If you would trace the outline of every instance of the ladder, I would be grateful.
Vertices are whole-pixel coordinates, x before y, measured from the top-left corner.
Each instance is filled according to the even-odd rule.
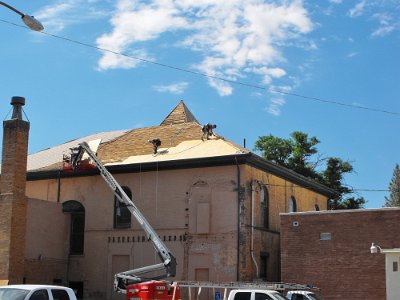
[[[200,294],[203,288],[208,288],[213,289],[213,293],[215,296],[215,290],[223,290],[223,295],[222,300],[226,300],[228,296],[228,290],[235,289],[242,289],[265,290],[275,290],[281,292],[288,290],[308,290],[314,288],[306,285],[292,283],[270,282],[235,282],[217,283],[213,282],[193,281],[178,281],[176,282],[180,287],[184,287],[188,288],[189,300],[192,300],[192,288],[197,288],[197,294],[195,299],[199,299]]]

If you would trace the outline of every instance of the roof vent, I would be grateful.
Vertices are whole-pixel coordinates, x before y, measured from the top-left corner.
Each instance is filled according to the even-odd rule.
[[[26,105],[25,104],[25,97],[13,96],[11,100],[11,104],[13,107],[12,119],[17,119],[22,120],[22,106]]]

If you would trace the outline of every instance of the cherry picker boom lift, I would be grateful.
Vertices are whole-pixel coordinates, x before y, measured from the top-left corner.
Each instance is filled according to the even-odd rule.
[[[134,216],[145,232],[149,241],[151,241],[162,262],[161,263],[152,265],[115,274],[114,281],[114,288],[116,292],[122,293],[126,294],[128,285],[143,282],[170,277],[175,277],[176,273],[176,259],[140,211],[124,191],[111,174],[97,157],[86,142],[81,142],[78,147],[71,149],[71,157],[68,158],[68,163],[73,170],[79,170],[81,164],[87,170],[87,162],[82,162],[82,155],[86,152],[99,170],[101,175],[113,192],[114,194],[121,203],[124,203],[131,213]],[[150,278],[146,277],[141,277],[141,275],[151,272],[165,270],[165,274],[155,277]]]

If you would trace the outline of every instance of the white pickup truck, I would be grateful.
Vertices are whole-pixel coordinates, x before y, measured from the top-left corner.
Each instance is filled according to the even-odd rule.
[[[289,291],[286,296],[287,299],[290,300],[320,300],[320,298],[314,293],[310,291]]]
[[[67,287],[47,285],[32,285],[25,284],[21,285],[14,285],[0,286],[0,300],[77,300],[76,296],[72,289]]]
[[[288,300],[283,296],[277,291],[271,290],[265,290],[243,289],[238,289],[236,290],[231,290],[229,294],[228,300]]]

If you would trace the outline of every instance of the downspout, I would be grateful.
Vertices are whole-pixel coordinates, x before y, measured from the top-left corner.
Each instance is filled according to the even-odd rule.
[[[240,281],[240,274],[239,270],[240,264],[240,203],[241,199],[240,192],[240,168],[237,159],[236,155],[235,157],[235,159],[237,170],[237,184],[238,208],[238,214],[237,233],[237,281]]]
[[[60,192],[61,184],[61,180],[60,176],[61,174],[61,170],[58,171],[57,186],[57,203],[61,202],[60,201],[60,196],[61,190]]]
[[[253,261],[256,268],[256,278],[259,278],[259,269],[256,261],[254,255],[254,212],[254,206],[255,208],[254,201],[254,195],[256,180],[252,180],[251,183],[251,256]]]

